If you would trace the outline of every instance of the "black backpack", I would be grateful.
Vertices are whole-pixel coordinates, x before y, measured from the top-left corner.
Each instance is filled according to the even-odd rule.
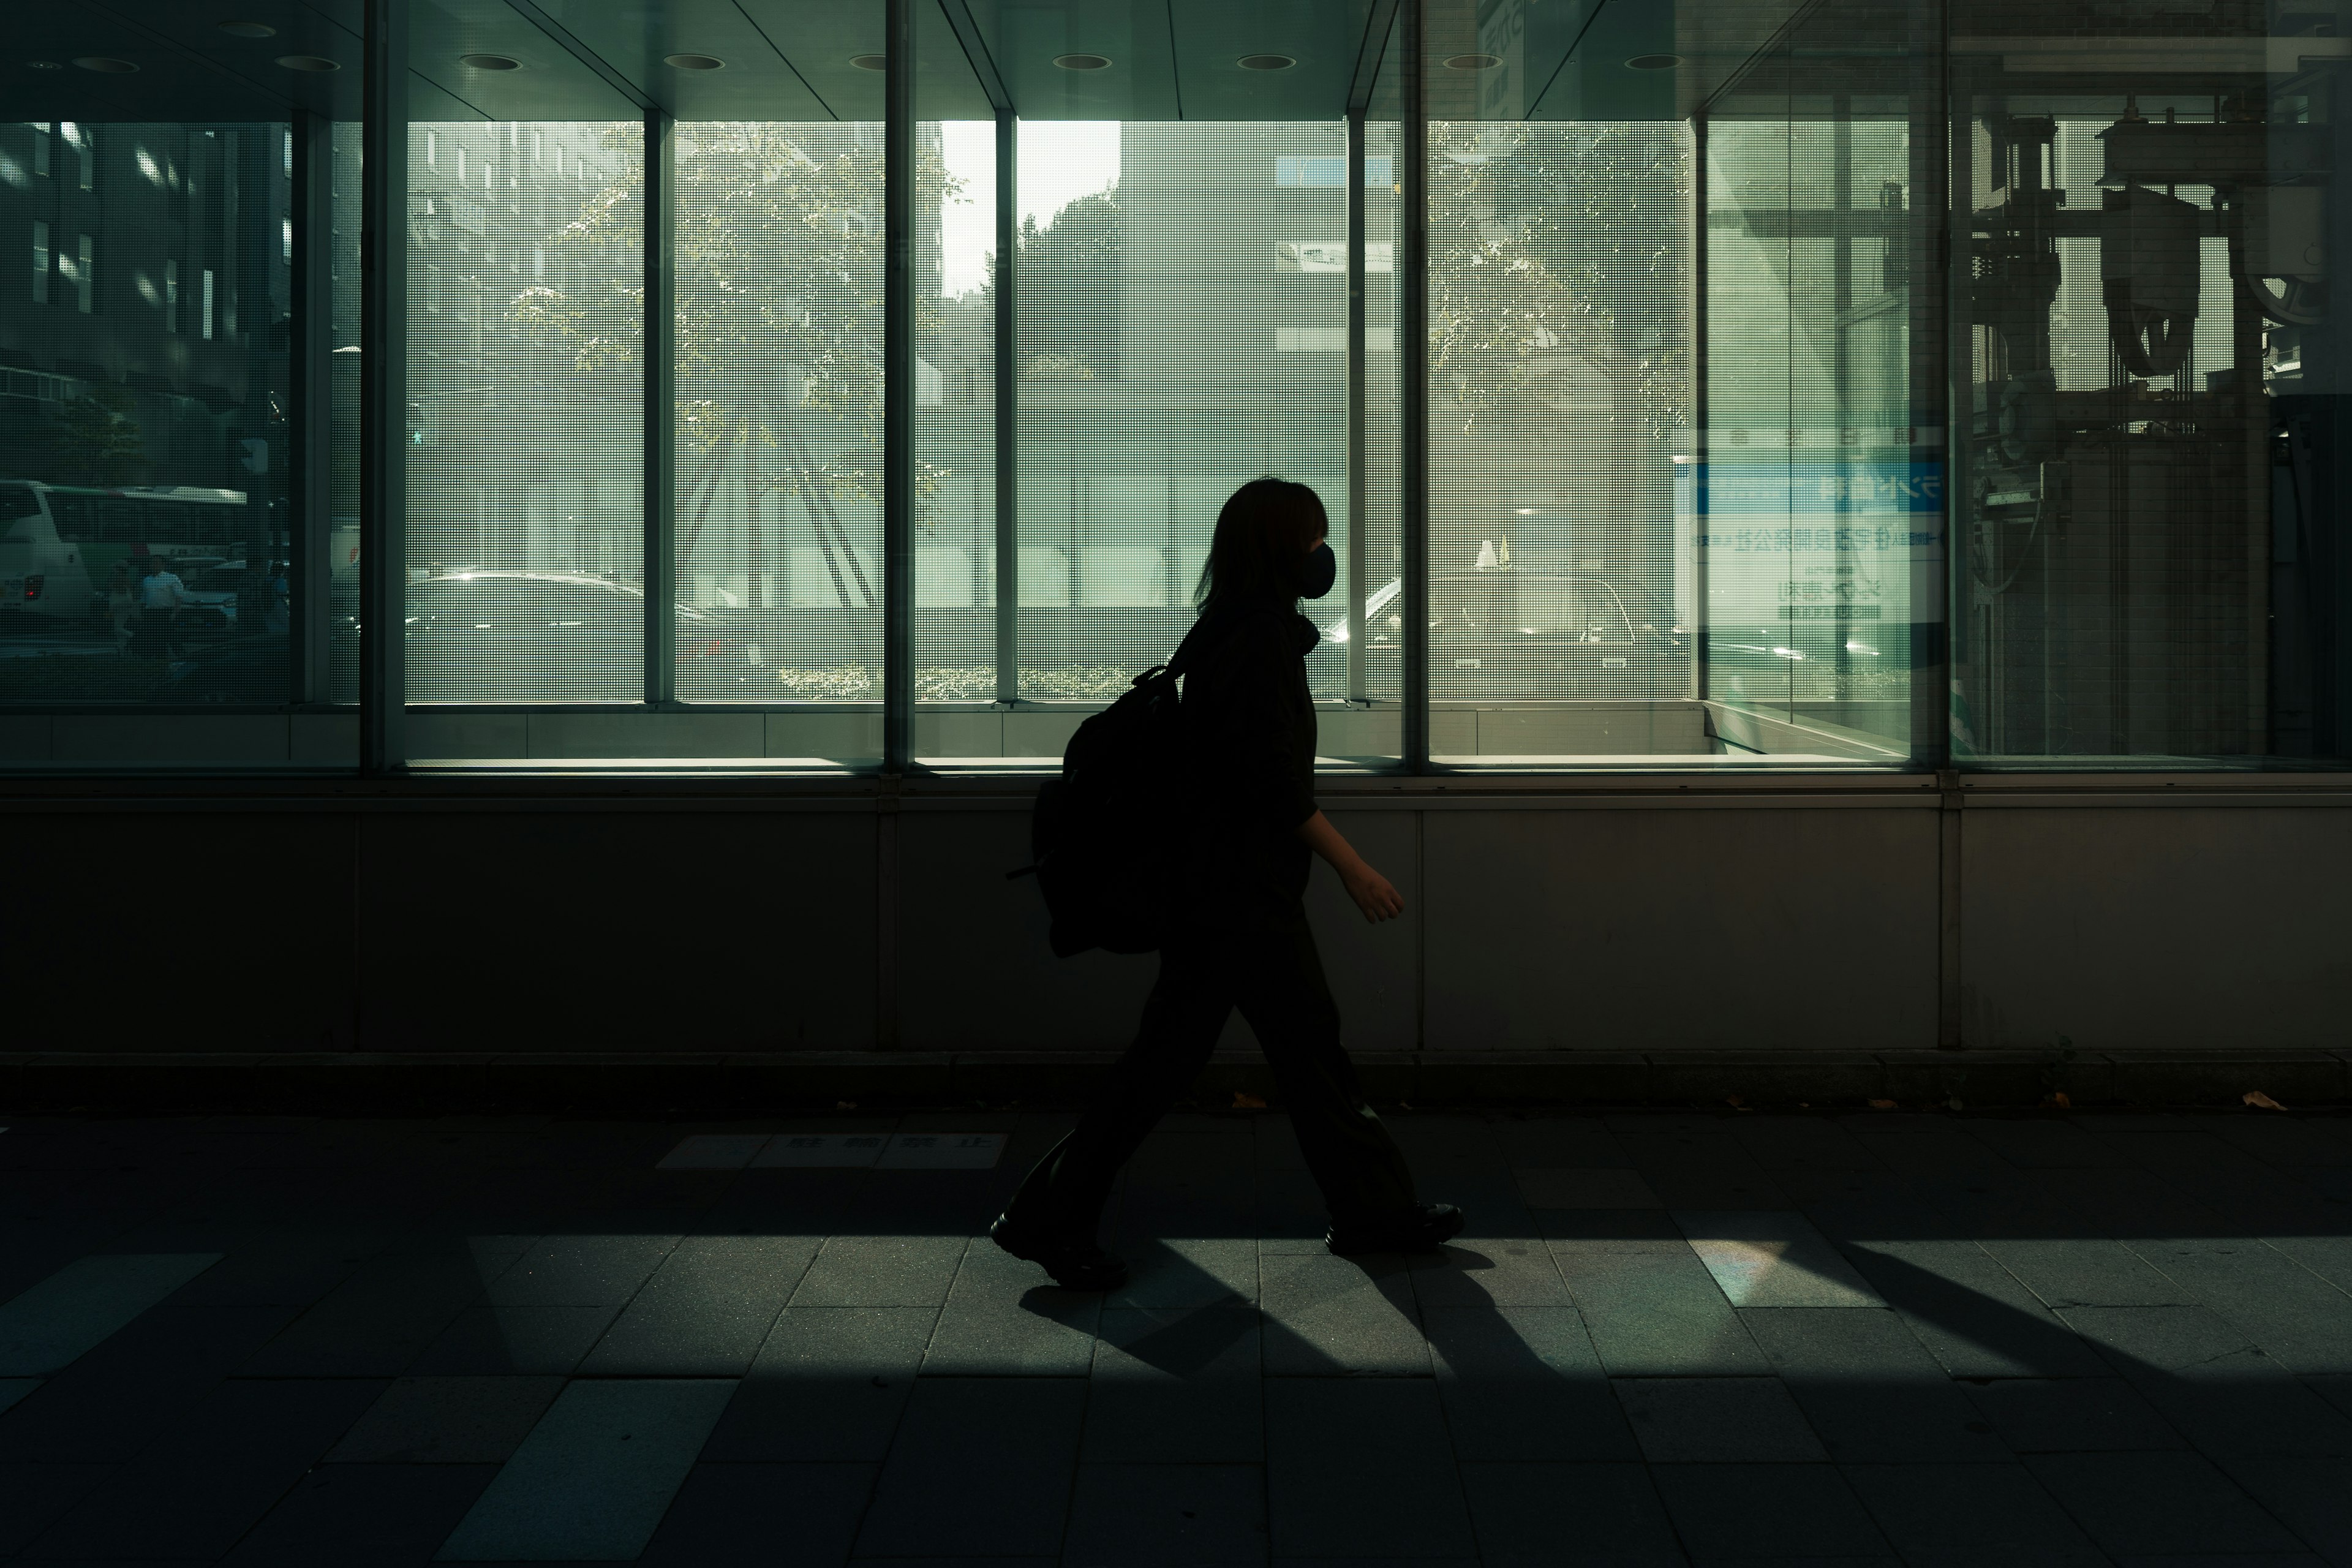
[[[1034,871],[1051,919],[1050,943],[1055,955],[1067,957],[1097,947],[1118,954],[1152,952],[1161,946],[1183,867],[1185,745],[1178,678],[1186,658],[1181,647],[1170,663],[1146,669],[1109,708],[1083,721],[1066,747],[1062,773],[1041,785],[1033,814],[1031,845],[1034,864],[1011,876]]]

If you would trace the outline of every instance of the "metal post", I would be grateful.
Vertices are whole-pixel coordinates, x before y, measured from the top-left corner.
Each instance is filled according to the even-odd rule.
[[[1347,116],[1346,203],[1348,272],[1346,456],[1348,500],[1347,530],[1347,577],[1348,639],[1346,653],[1347,695],[1351,702],[1366,700],[1365,655],[1366,540],[1366,313],[1365,113],[1361,107],[1351,107]]]
[[[1410,773],[1429,769],[1428,591],[1427,237],[1427,121],[1423,89],[1424,51],[1423,0],[1399,0],[1402,103],[1397,155],[1402,165],[1402,204],[1396,229],[1395,260],[1398,291],[1396,354],[1399,378],[1400,440],[1400,505],[1402,552],[1402,767]]]
[[[408,19],[407,0],[365,0],[362,214],[360,689],[362,718],[361,767],[369,775],[390,775],[404,767],[404,465],[407,426],[405,364]]]
[[[1970,136],[1952,133],[1955,110],[1944,6],[1937,5],[1924,16],[1913,13],[1906,272],[1909,315],[1909,458],[1912,474],[1941,476],[1941,507],[1932,517],[1943,539],[1940,558],[1923,560],[1916,550],[1911,573],[1912,751],[1914,766],[1926,771],[1951,767],[1955,664],[1966,600],[1957,537],[1965,444],[1959,426],[1969,404],[1954,399],[1956,379],[1968,374],[1967,321],[1950,307],[1969,274],[1966,205],[1958,209],[1963,224],[1954,232],[1954,199],[1965,203],[1972,184]]]
[[[290,125],[293,153],[291,221],[293,246],[289,296],[291,353],[288,456],[289,626],[292,700],[303,705],[329,701],[331,569],[331,496],[333,121],[307,109],[295,110]]]
[[[1687,630],[1694,650],[1695,696],[1703,702],[1711,696],[1708,577],[1711,531],[1709,526],[1709,244],[1708,122],[1703,104],[1693,118],[1693,165],[1691,232],[1693,236],[1693,439],[1690,456],[1691,525],[1695,535],[1691,546],[1692,621]]]
[[[1019,203],[1017,186],[1018,120],[1011,107],[996,110],[996,230],[994,283],[995,597],[995,691],[997,703],[1009,709],[1020,700],[1019,659],[1018,314],[1017,300]]]
[[[886,119],[885,122],[883,442],[885,773],[904,773],[911,764],[913,703],[911,642],[914,359],[915,0],[887,0]]]
[[[662,707],[676,700],[675,421],[675,121],[669,114],[658,110],[647,113],[644,125],[643,343],[644,567],[644,700],[650,706]]]

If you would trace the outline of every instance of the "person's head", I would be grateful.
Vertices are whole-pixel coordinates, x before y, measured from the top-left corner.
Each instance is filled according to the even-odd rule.
[[[1269,476],[1244,483],[1223,504],[1216,522],[1210,551],[1195,593],[1195,603],[1202,607],[1214,601],[1318,597],[1329,587],[1327,581],[1318,589],[1309,560],[1324,543],[1328,529],[1328,514],[1319,497],[1310,486]]]

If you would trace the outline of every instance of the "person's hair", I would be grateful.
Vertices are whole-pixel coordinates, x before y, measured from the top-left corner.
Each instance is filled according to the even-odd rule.
[[[1297,599],[1294,572],[1317,539],[1328,533],[1328,513],[1317,491],[1307,485],[1270,476],[1245,482],[1223,505],[1214,529],[1210,552],[1195,590],[1195,605],[1203,609],[1213,602],[1259,598]]]

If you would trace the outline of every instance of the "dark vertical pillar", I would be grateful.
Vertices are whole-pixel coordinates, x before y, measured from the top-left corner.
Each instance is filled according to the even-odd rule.
[[[1711,696],[1708,581],[1711,542],[1709,499],[1710,299],[1709,292],[1710,236],[1707,224],[1710,199],[1708,163],[1708,122],[1704,107],[1694,115],[1691,232],[1694,256],[1692,311],[1693,406],[1691,450],[1688,457],[1691,516],[1692,621],[1687,628],[1694,651],[1694,696],[1702,701]]]
[[[1019,662],[1018,305],[1019,204],[1017,185],[1018,120],[1010,107],[996,110],[996,224],[994,284],[995,631],[995,692],[998,704],[1009,708],[1020,700]]]
[[[1904,262],[1908,300],[1910,474],[1919,482],[1936,481],[1936,507],[1909,513],[1914,532],[1935,531],[1941,550],[1911,550],[1911,744],[1915,765],[1926,771],[1952,765],[1953,660],[1966,601],[1957,532],[1968,405],[1954,400],[1955,378],[1966,374],[1965,321],[1948,308],[1967,279],[1967,227],[1953,232],[1955,214],[1965,226],[1970,181],[1968,137],[1952,117],[1967,110],[1952,92],[1945,6],[1939,3],[1914,8],[1908,68],[1910,123]]]
[[[1402,212],[1398,217],[1394,262],[1398,283],[1397,338],[1400,424],[1400,502],[1402,555],[1402,766],[1409,773],[1428,771],[1430,749],[1428,658],[1428,534],[1429,507],[1427,387],[1427,112],[1423,85],[1425,57],[1423,0],[1401,0],[1398,9],[1402,102],[1397,155],[1402,166]]]
[[[1346,657],[1347,697],[1359,703],[1366,700],[1365,656],[1366,541],[1366,311],[1365,111],[1354,106],[1347,114],[1346,203],[1348,273],[1346,392],[1346,452],[1348,500],[1346,582],[1348,628]]]
[[[885,773],[902,773],[911,765],[913,695],[911,646],[914,363],[915,0],[887,0],[886,121],[885,124],[883,443]]]
[[[331,432],[332,225],[333,121],[323,115],[298,109],[291,121],[293,153],[291,224],[289,438],[288,447],[289,633],[292,700],[299,704],[329,701],[331,573]]]
[[[373,775],[391,774],[404,767],[404,467],[407,425],[405,367],[408,17],[407,0],[365,0],[362,221],[360,675],[362,772]]]
[[[675,122],[668,113],[656,109],[645,121],[645,214],[643,241],[643,372],[645,660],[644,700],[656,707],[674,701],[676,664],[675,347]]]

